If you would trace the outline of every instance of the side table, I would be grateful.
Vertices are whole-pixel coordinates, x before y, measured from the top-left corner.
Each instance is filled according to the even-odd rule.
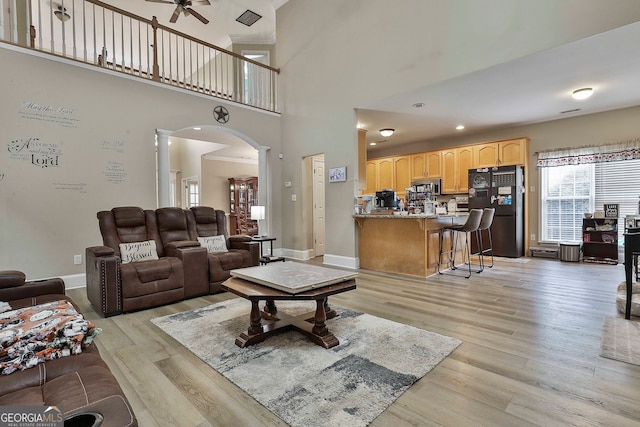
[[[272,262],[282,261],[282,262],[286,261],[284,257],[279,257],[273,256],[273,243],[276,239],[275,237],[263,236],[255,236],[251,239],[254,241],[259,242],[260,246],[260,261],[259,259],[261,265],[265,265]],[[270,250],[269,254],[265,255],[263,253],[263,243],[268,242],[270,243]]]

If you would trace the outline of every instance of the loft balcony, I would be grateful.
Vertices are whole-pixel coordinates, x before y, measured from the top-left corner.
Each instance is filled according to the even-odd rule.
[[[96,0],[59,0],[59,2],[0,0],[0,42],[20,46],[120,73],[165,84],[206,95],[273,112],[280,112],[277,100],[278,69],[192,37],[159,24],[155,16],[149,20]]]

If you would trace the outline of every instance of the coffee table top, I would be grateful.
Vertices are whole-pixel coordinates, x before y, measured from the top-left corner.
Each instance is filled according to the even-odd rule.
[[[328,286],[353,279],[357,276],[357,272],[350,272],[324,267],[313,265],[294,262],[285,262],[233,270],[230,272],[231,276],[235,277],[292,294],[296,294]]]

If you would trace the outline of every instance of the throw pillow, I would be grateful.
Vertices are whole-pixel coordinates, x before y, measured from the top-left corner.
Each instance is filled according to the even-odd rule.
[[[224,235],[216,235],[218,236],[200,237],[197,238],[201,245],[201,246],[206,247],[209,253],[218,252],[228,252],[226,244],[226,240]]]
[[[121,260],[123,264],[133,262],[151,260],[158,260],[158,257],[155,240],[150,240],[148,241],[129,243],[123,243],[119,245],[121,256]]]

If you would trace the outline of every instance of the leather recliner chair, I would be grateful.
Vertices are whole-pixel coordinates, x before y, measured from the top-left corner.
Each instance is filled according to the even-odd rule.
[[[259,243],[253,242],[251,236],[241,235],[229,236],[227,232],[225,211],[217,210],[210,207],[200,206],[190,208],[190,212],[187,212],[188,228],[191,232],[193,241],[199,237],[207,237],[221,235],[225,236],[228,252],[208,253],[209,280],[210,293],[222,292],[221,283],[230,277],[230,270],[260,265]]]
[[[109,211],[100,211],[97,215],[104,246],[89,247],[86,250],[87,295],[89,300],[100,314],[107,316],[168,304],[184,299],[184,276],[183,263],[180,258],[167,255],[158,232],[155,212],[151,210],[144,210],[138,207],[116,207]],[[159,259],[121,263],[120,244],[154,240]]]

